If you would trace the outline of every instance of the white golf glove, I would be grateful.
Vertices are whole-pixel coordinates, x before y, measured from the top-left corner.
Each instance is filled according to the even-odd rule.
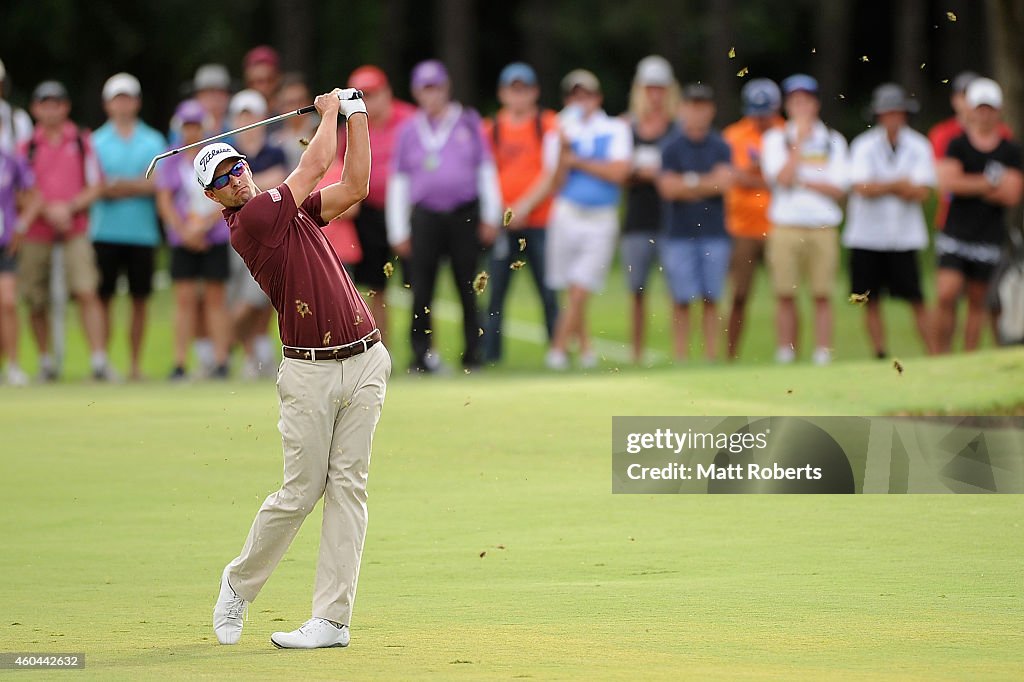
[[[352,99],[358,90],[351,88],[337,90],[340,103],[339,112],[347,118],[356,113],[367,113],[364,101],[361,97]]]

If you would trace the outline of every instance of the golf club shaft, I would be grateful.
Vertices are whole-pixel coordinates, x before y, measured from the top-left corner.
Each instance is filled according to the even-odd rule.
[[[158,161],[196,147],[203,146],[210,143],[251,129],[285,120],[294,116],[307,114],[316,111],[316,106],[311,104],[296,110],[288,112],[210,137],[192,144],[177,148],[161,154],[153,158],[146,172],[145,177],[150,178]],[[357,90],[351,99],[358,99],[362,97],[362,92]]]

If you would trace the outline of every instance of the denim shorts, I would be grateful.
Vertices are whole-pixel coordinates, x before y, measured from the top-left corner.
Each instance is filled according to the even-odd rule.
[[[716,301],[721,297],[728,270],[731,251],[731,240],[727,237],[668,238],[663,236],[658,241],[659,251],[674,303],[688,303],[700,298],[711,301]]]

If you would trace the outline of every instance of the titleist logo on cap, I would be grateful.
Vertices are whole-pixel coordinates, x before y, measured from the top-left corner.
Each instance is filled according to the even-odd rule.
[[[208,152],[201,158],[199,162],[204,172],[208,163],[216,156],[226,151],[227,151],[226,146],[225,146],[212,149]]]

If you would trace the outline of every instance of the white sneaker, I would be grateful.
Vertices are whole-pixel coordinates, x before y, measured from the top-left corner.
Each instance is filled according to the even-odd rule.
[[[28,375],[19,367],[15,365],[10,365],[7,370],[7,381],[9,385],[19,387],[28,385],[29,381]]]
[[[337,647],[348,647],[350,637],[348,625],[344,625],[339,628],[327,620],[320,618],[312,618],[293,632],[276,632],[271,635],[271,642],[279,648],[306,649]]]
[[[812,357],[813,365],[822,366],[830,364],[831,360],[831,350],[826,347],[819,347],[814,350]]]
[[[596,353],[591,351],[580,355],[579,360],[580,367],[584,369],[591,369],[597,367],[598,363],[598,357]]]
[[[563,371],[569,369],[569,360],[567,354],[563,351],[552,349],[548,351],[545,359],[545,363],[548,369],[559,371]]]
[[[227,579],[227,567],[222,574],[219,596],[213,612],[213,624],[215,633],[219,642],[226,645],[233,645],[239,641],[243,626],[243,619],[249,603],[234,592]]]
[[[775,356],[775,362],[781,364],[790,364],[794,362],[796,358],[795,350],[791,347],[782,346],[784,347],[778,347]]]

